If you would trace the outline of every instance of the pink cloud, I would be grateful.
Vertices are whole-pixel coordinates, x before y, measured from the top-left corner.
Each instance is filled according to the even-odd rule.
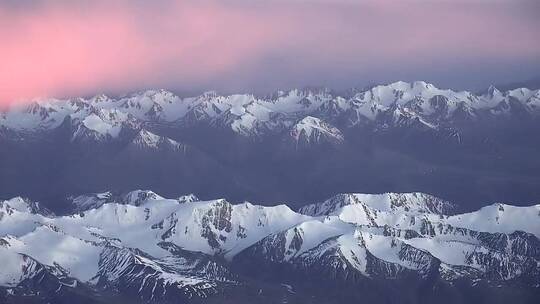
[[[272,44],[280,33],[278,27],[265,27],[265,16],[239,13],[233,10],[223,9],[214,4],[186,4],[179,2],[153,11],[138,11],[128,5],[110,7],[103,4],[80,11],[56,6],[37,13],[23,13],[11,15],[9,11],[1,12],[0,38],[2,42],[0,49],[0,100],[4,101],[43,95],[88,93],[96,90],[109,89],[127,90],[138,86],[153,85],[169,76],[174,76],[177,81],[190,83],[221,73],[237,64],[245,62]]]
[[[193,87],[234,87],[238,82],[255,83],[268,80],[302,83],[302,79],[314,79],[310,73],[321,73],[319,80],[324,83],[325,72],[332,75],[356,70],[370,72],[395,64],[409,70],[414,64],[444,63],[450,58],[488,58],[506,60],[517,58],[539,59],[540,41],[536,38],[539,22],[526,16],[509,2],[502,1],[488,6],[487,2],[405,1],[283,1],[279,0],[259,1],[189,1],[171,0],[152,3],[120,1],[71,2],[47,1],[34,7],[22,8],[0,4],[0,104],[38,96],[95,94],[104,91],[117,93],[151,86],[189,89]]]

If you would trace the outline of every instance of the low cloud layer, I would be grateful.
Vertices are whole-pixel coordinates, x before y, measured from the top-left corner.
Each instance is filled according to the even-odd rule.
[[[320,85],[339,89],[401,79],[405,80],[424,79],[445,86],[473,89],[492,83],[511,82],[535,76],[540,67],[540,5],[535,1],[482,1],[406,0],[402,1],[260,0],[185,1],[175,0],[153,1],[17,1],[0,1],[0,104],[40,96],[90,95],[103,92],[113,94],[153,87],[166,88],[179,92],[193,92],[212,89],[228,92],[250,91],[267,92],[275,89],[299,86]]]

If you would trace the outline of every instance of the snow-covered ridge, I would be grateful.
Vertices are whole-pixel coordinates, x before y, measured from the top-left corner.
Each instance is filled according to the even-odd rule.
[[[441,215],[448,214],[456,207],[451,203],[427,194],[421,193],[386,193],[382,194],[339,194],[321,203],[308,205],[301,208],[299,212],[315,216],[330,215],[335,215],[348,208],[370,208],[378,211],[387,212],[411,212],[441,214]]]
[[[170,149],[168,150],[186,152],[187,146],[183,144],[169,138],[161,136],[144,129],[141,129],[137,134],[133,140],[131,141],[132,145],[140,149],[147,150],[145,149],[153,150]]]
[[[516,113],[528,113],[536,116],[540,111],[540,91],[523,88],[502,92],[493,87],[480,96],[470,92],[440,89],[431,84],[420,81],[410,83],[400,82],[376,86],[364,91],[358,91],[349,97],[333,94],[328,90],[294,90],[277,93],[267,97],[259,97],[249,94],[219,95],[212,91],[195,97],[182,98],[166,90],[149,90],[116,98],[100,95],[88,99],[76,98],[63,100],[53,99],[34,100],[30,104],[15,106],[0,115],[0,127],[23,132],[32,132],[55,129],[64,123],[66,119],[70,120],[76,130],[74,137],[80,133],[89,132],[97,136],[114,138],[127,126],[139,123],[156,123],[181,126],[193,126],[201,123],[213,126],[223,126],[243,136],[255,136],[287,130],[294,126],[291,132],[308,125],[314,130],[327,130],[339,139],[338,131],[326,127],[320,128],[320,123],[307,123],[314,119],[320,119],[329,124],[337,121],[346,122],[346,127],[370,123],[399,126],[419,123],[428,128],[436,128],[441,125],[450,124],[457,119],[467,119],[472,120]]]
[[[375,277],[395,277],[406,272],[415,272],[422,276],[436,269],[446,281],[464,277],[497,281],[504,281],[526,276],[534,282],[540,280],[540,205],[525,207],[495,204],[467,214],[451,214],[453,204],[423,193],[341,194],[320,203],[306,206],[297,213],[284,205],[265,207],[247,203],[233,204],[223,199],[202,201],[191,195],[173,199],[164,198],[151,191],[136,190],[119,196],[109,192],[79,196],[71,199],[75,210],[72,215],[58,216],[40,211],[37,204],[18,198],[0,202],[0,259],[12,261],[9,267],[0,268],[0,286],[15,286],[33,273],[30,268],[57,274],[60,280],[71,278],[83,283],[107,288],[145,290],[147,280],[154,281],[163,293],[181,290],[195,297],[204,297],[216,292],[217,286],[236,280],[226,265],[211,260],[215,255],[229,261],[246,260],[258,263],[289,263],[301,268],[340,267],[352,276]],[[117,285],[127,281],[129,286]]]
[[[290,135],[294,140],[296,144],[313,144],[326,142],[333,143],[340,143],[344,141],[344,137],[341,131],[337,128],[321,120],[321,119],[310,116],[306,116],[291,128]]]

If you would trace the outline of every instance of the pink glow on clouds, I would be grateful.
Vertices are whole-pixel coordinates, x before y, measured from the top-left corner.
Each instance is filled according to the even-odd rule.
[[[33,7],[18,7],[0,2],[0,104],[32,97],[93,94],[103,91],[117,93],[149,87],[180,88],[216,88],[243,89],[247,86],[264,87],[266,82],[277,85],[288,83],[306,85],[303,80],[325,82],[325,75],[354,74],[388,70],[388,66],[406,70],[415,66],[450,65],[457,58],[470,61],[487,59],[512,62],[516,58],[538,62],[540,52],[539,21],[527,13],[526,5],[515,5],[518,1],[408,1],[284,0],[162,1],[145,2],[139,1],[98,1],[89,2],[75,1],[41,1]]]

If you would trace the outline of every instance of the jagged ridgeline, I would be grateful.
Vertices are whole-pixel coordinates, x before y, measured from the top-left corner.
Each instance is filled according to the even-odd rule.
[[[509,201],[519,204],[531,202],[540,197],[540,136],[536,136],[540,127],[540,91],[522,88],[503,92],[491,87],[483,94],[442,89],[419,80],[412,83],[398,82],[340,95],[328,90],[293,90],[262,97],[246,94],[224,96],[211,92],[194,97],[182,98],[168,91],[152,90],[116,98],[100,95],[91,98],[45,99],[12,108],[0,114],[0,192],[6,198],[22,195],[38,200],[57,211],[65,209],[65,196],[110,190],[128,191],[135,188],[149,188],[169,196],[194,193],[203,198],[226,197],[233,200],[280,201],[295,202],[295,207],[342,192],[365,192],[369,193],[422,191],[455,201],[464,211],[481,207],[480,202]]]
[[[266,207],[249,203],[233,204],[224,199],[204,201],[191,194],[169,200],[151,191],[138,190],[118,195],[108,192],[70,197],[73,214],[57,216],[39,204],[19,197],[0,202],[0,301],[48,303],[108,303],[112,301],[131,303],[321,303],[482,303],[536,303],[540,294],[540,205],[518,207],[505,204],[494,204],[469,213],[457,213],[453,203],[423,193],[340,194],[320,203],[308,205],[295,212],[285,205]]]

